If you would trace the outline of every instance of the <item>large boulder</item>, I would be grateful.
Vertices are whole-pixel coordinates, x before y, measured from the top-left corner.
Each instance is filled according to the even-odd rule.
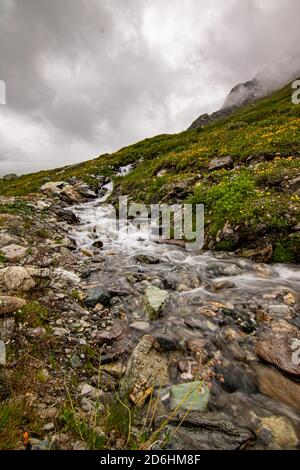
[[[4,286],[8,291],[28,291],[35,287],[35,281],[24,267],[16,266],[10,266],[12,267],[7,267],[0,270],[0,285]]]
[[[169,384],[168,364],[168,360],[166,356],[160,353],[159,348],[160,347],[153,336],[149,335],[144,335],[139,342],[133,351],[128,365],[127,376],[133,381],[141,379],[145,380],[151,384],[159,385],[163,386]]]
[[[211,160],[209,164],[208,170],[211,171],[223,169],[228,169],[233,167],[233,158],[230,156],[225,156],[223,157],[218,157]]]
[[[69,186],[64,187],[60,193],[60,198],[64,201],[69,204],[74,204],[79,202],[80,200],[80,196],[76,190],[71,186],[67,185]]]
[[[79,222],[79,220],[75,213],[70,210],[57,206],[53,206],[51,207],[51,211],[53,211],[58,218],[68,223],[69,224],[75,224]]]
[[[298,440],[297,435],[293,426],[289,419],[285,417],[279,416],[274,415],[269,417],[261,418],[262,427],[270,431],[272,435],[273,441],[280,449],[291,449],[295,448],[298,444]]]
[[[230,418],[223,413],[217,412],[203,413],[193,411],[189,413],[183,412],[178,414],[170,419],[167,428],[171,437],[170,444],[172,449],[177,450],[193,450],[197,451],[202,450],[236,450],[246,447],[248,443],[251,445],[253,441],[254,435],[248,428],[237,425],[231,422]]]
[[[59,181],[55,182],[48,182],[41,186],[41,191],[47,194],[51,194],[58,195],[67,184],[66,182],[62,181]]]
[[[272,322],[272,328],[266,328],[261,331],[256,344],[256,354],[265,361],[276,366],[277,367],[287,373],[300,378],[300,332],[298,328],[289,324],[285,320]]]
[[[165,290],[160,289],[154,286],[151,286],[146,289],[144,301],[145,309],[148,316],[151,320],[157,319],[162,311],[169,297],[169,293]]]
[[[77,192],[78,193],[85,198],[97,198],[97,194],[93,191],[90,188],[87,184],[81,183],[76,183],[78,184],[74,184],[74,188]]]
[[[23,299],[18,297],[12,296],[0,295],[0,316],[4,315],[11,314],[25,306],[27,302]]]
[[[260,392],[272,398],[289,406],[294,408],[300,412],[300,383],[294,382],[278,371],[275,368],[258,365],[254,367],[254,371],[258,384]]]
[[[106,289],[101,287],[94,287],[96,288],[89,289],[87,292],[86,298],[85,298],[84,302],[87,307],[93,308],[99,303],[105,306],[109,306],[112,295],[109,290]]]

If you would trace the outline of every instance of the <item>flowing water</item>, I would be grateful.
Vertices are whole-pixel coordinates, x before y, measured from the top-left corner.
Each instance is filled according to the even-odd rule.
[[[133,227],[117,237],[113,209],[105,202],[112,189],[112,183],[106,186],[106,196],[78,206],[74,210],[81,222],[72,235],[80,249],[84,248],[93,251],[93,243],[98,240],[103,241],[102,261],[90,281],[94,286],[98,283],[114,288],[119,294],[129,322],[148,321],[144,311],[143,297],[146,285],[153,285],[169,291],[169,301],[161,316],[157,320],[150,322],[148,332],[175,337],[181,346],[186,345],[188,341],[198,338],[208,341],[212,350],[220,349],[224,360],[222,372],[225,376],[225,385],[219,389],[216,409],[225,410],[230,407],[246,415],[250,408],[257,414],[261,416],[273,414],[288,416],[296,426],[300,425],[299,415],[291,408],[282,403],[277,404],[270,398],[257,393],[256,385],[252,387],[252,371],[249,375],[248,366],[260,363],[255,354],[255,332],[257,315],[261,312],[275,320],[291,321],[297,317],[297,307],[300,297],[300,272],[296,265],[278,264],[267,265],[221,253],[215,253],[207,251],[187,251],[179,246],[158,243],[148,239],[147,233],[142,233]],[[237,335],[243,339],[243,353],[245,357],[239,357],[242,353],[231,350],[222,336],[222,327],[229,325],[217,313],[221,307],[240,313],[230,325],[238,331]],[[284,302],[287,295],[292,296],[293,302]],[[192,360],[188,352],[186,360]],[[230,396],[236,398],[230,403]],[[138,332],[139,336],[146,333]],[[126,169],[121,169],[123,175]]]

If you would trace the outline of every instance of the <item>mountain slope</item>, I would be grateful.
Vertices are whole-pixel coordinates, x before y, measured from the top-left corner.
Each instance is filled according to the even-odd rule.
[[[0,181],[0,195],[23,196],[39,190],[40,186],[47,181],[64,180],[73,177],[85,180],[93,187],[98,185],[97,174],[113,178],[120,166],[134,163],[134,169],[127,176],[115,178],[114,202],[119,194],[127,194],[136,202],[143,201],[147,203],[187,201],[206,204],[206,248],[233,251],[265,260],[282,261],[299,261],[299,211],[300,149],[300,107],[291,103],[291,86],[289,85],[273,95],[237,109],[232,115],[207,126],[173,135],[163,135],[151,138],[122,149],[111,155],[103,155],[94,160],[70,167],[23,176],[11,181]]]

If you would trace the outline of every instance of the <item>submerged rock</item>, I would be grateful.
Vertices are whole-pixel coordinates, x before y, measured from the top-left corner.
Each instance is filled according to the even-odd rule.
[[[254,372],[257,379],[258,385],[260,392],[293,408],[294,408],[300,412],[300,383],[295,382],[291,380],[274,368],[260,365],[254,366]]]

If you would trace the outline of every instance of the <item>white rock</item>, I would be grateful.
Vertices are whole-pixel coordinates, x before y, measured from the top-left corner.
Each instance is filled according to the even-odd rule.
[[[50,182],[46,183],[40,188],[42,192],[55,194],[59,194],[63,188],[63,187],[67,185],[67,183],[63,181],[59,181],[55,182]]]
[[[2,253],[9,262],[15,262],[20,260],[25,257],[27,252],[27,248],[17,244],[10,244],[10,245],[0,248]]]
[[[73,272],[65,270],[61,268],[58,268],[54,270],[54,274],[56,278],[57,277],[62,281],[69,282],[75,284],[80,284],[81,280],[79,276]]]
[[[36,203],[36,205],[37,209],[41,211],[48,209],[51,205],[51,203],[44,201],[41,200]]]

